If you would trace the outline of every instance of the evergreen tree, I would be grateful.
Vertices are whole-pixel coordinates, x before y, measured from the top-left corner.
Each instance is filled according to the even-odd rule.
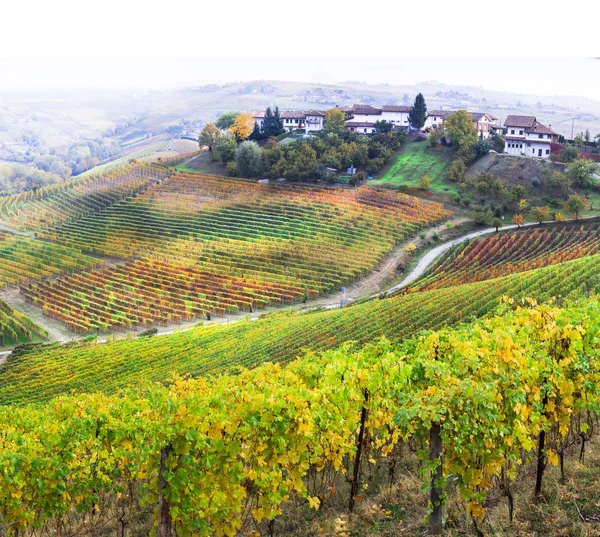
[[[273,135],[272,133],[273,119],[273,114],[271,108],[267,107],[261,130],[265,138],[267,138]]]
[[[257,141],[263,139],[263,135],[260,128],[257,123],[255,123],[254,128],[252,132],[249,137],[249,140]]]
[[[277,106],[276,105],[273,118],[273,122],[274,128],[275,133],[274,136],[279,136],[279,135],[284,133],[286,131],[283,127],[283,122],[280,115],[279,107]]]
[[[422,129],[425,123],[427,116],[427,107],[423,96],[420,92],[416,97],[413,107],[409,114],[409,121],[412,128],[417,129]]]

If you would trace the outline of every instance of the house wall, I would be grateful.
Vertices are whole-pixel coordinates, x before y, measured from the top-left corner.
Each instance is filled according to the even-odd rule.
[[[373,134],[375,130],[373,127],[348,127],[349,132],[354,132],[358,135],[364,135]]]
[[[305,125],[306,133],[311,132],[323,130],[324,126],[324,117],[320,116],[307,116]]]
[[[352,118],[351,119],[347,119],[347,121],[360,122],[367,122],[374,123],[377,121],[382,119],[382,114],[372,115],[358,114],[354,114]]]
[[[535,141],[522,140],[505,140],[505,153],[510,155],[534,157],[547,159],[550,158],[550,151],[551,147],[550,140],[542,141],[543,140]]]
[[[398,126],[408,127],[409,124],[408,119],[409,112],[392,112],[383,110],[379,120],[384,120],[390,122],[395,125]]]
[[[437,127],[443,125],[443,118],[440,116],[428,116],[425,122],[424,128],[430,128]]]

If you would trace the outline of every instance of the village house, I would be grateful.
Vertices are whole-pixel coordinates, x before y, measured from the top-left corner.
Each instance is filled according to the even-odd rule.
[[[538,122],[536,117],[511,115],[507,117],[503,127],[495,116],[486,112],[467,112],[472,116],[473,125],[479,136],[487,140],[493,133],[505,135],[505,154],[542,158],[550,158],[551,143],[556,143],[558,136],[552,129]],[[350,107],[338,107],[345,115],[347,131],[362,135],[370,135],[375,133],[375,122],[384,120],[390,123],[396,128],[409,128],[409,113],[413,107],[397,105],[384,105],[380,108],[364,104],[356,104]],[[303,128],[308,133],[325,129],[325,110],[314,110],[300,111],[289,110],[279,112],[284,128],[287,132]],[[424,128],[441,128],[446,118],[457,110],[430,110]],[[256,122],[260,128],[264,122],[265,110],[252,113]]]
[[[318,131],[324,129],[325,111],[313,110],[305,111],[285,110],[279,112],[283,127],[287,132],[297,129],[305,129],[307,133],[313,131]],[[263,126],[266,111],[262,110],[253,112],[252,115],[259,128]]]
[[[426,128],[436,128],[440,127],[443,123],[445,118],[449,115],[455,111],[443,110],[430,110],[424,126]]]
[[[478,112],[469,112],[472,118],[474,127],[478,134],[485,139],[489,138],[491,134],[495,132],[497,134],[502,128],[499,123],[497,118],[491,114]]]
[[[412,106],[388,105],[383,105],[382,110],[381,119],[387,121],[391,123],[396,127],[400,127],[409,128],[409,114],[412,109]]]
[[[312,132],[319,131],[324,129],[325,121],[325,116],[326,112],[319,110],[311,110],[309,111],[305,111],[305,125],[306,133]]]
[[[559,135],[550,128],[538,122],[535,116],[531,116],[509,115],[504,122],[505,136],[505,147],[504,152],[510,155],[518,155],[542,158],[546,159],[550,158],[551,144],[556,142]]]

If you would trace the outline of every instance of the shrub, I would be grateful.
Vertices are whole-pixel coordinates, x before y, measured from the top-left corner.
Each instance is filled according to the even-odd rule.
[[[460,183],[464,180],[466,171],[466,167],[464,161],[460,159],[455,159],[452,163],[448,172],[448,179],[454,182]]]
[[[424,175],[419,181],[417,187],[418,188],[423,190],[427,190],[430,188],[431,180],[428,175]]]
[[[492,211],[488,209],[481,209],[483,210],[478,210],[473,213],[473,219],[475,224],[483,226],[489,224],[492,218]]]
[[[227,163],[226,167],[227,173],[230,177],[233,177],[237,176],[237,167],[235,161],[231,161]]]
[[[262,157],[261,150],[257,143],[253,141],[245,141],[238,146],[236,153],[236,160],[237,170],[239,174],[245,177],[257,177],[260,173],[262,169]]]
[[[541,181],[540,178],[536,177],[533,177],[531,180],[531,185],[534,187],[538,187],[541,185]]]

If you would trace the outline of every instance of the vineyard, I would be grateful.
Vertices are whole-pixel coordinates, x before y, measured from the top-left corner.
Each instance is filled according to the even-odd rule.
[[[457,329],[445,329],[399,346],[382,341],[358,350],[348,346],[320,355],[311,354],[288,365],[268,364],[235,375],[191,380],[174,379],[169,386],[144,383],[120,395],[79,395],[60,398],[46,406],[0,408],[0,515],[9,535],[81,534],[112,529],[121,532],[144,519],[161,537],[188,536],[291,535],[299,513],[326,512],[339,495],[350,513],[363,501],[369,483],[391,490],[397,476],[394,469],[410,457],[418,459],[422,470],[415,476],[422,488],[421,516],[429,515],[429,534],[442,535],[443,512],[450,500],[460,505],[465,523],[484,536],[489,497],[507,498],[509,522],[518,511],[511,490],[527,472],[535,475],[535,497],[542,495],[548,466],[560,466],[564,481],[570,449],[591,439],[600,402],[599,303],[583,301],[563,309],[526,302],[520,307],[509,298],[498,315]],[[403,518],[403,512],[388,512],[384,518]],[[286,527],[286,513],[292,512],[290,525]],[[387,476],[378,482],[371,479],[373,475]]]
[[[396,342],[428,329],[437,329],[483,316],[496,308],[502,296],[531,297],[541,301],[550,300],[554,297],[583,296],[600,292],[600,254],[570,261],[560,264],[491,280],[415,293],[401,294],[381,300],[373,300],[346,308],[302,314],[288,313],[275,314],[254,322],[240,322],[227,326],[200,328],[165,336],[116,341],[104,344],[75,344],[67,348],[58,346],[36,349],[14,358],[5,365],[0,375],[0,405],[40,402],[72,390],[83,392],[100,390],[111,393],[120,388],[139,384],[148,381],[165,381],[172,373],[198,375],[231,371],[240,366],[253,367],[266,361],[289,362],[308,349],[318,351],[333,349],[348,341],[365,343],[382,336]]]
[[[54,244],[11,235],[0,232],[0,282],[6,287],[10,285],[15,287],[33,281],[85,269],[92,268],[101,265],[102,261],[85,255],[74,249]]]
[[[411,291],[419,291],[490,279],[556,264],[575,259],[600,253],[600,223],[595,221],[591,223],[572,223],[540,228],[515,230],[489,235],[458,246],[447,251],[430,269],[426,274],[411,287]]]
[[[4,346],[8,344],[17,344],[21,342],[31,340],[35,334],[43,338],[47,336],[45,330],[35,324],[27,317],[14,309],[2,300],[0,300],[0,346]]]
[[[148,189],[150,185],[169,175],[167,169],[145,164],[137,164],[127,166],[98,175],[93,175],[59,184],[28,191],[14,196],[0,197],[0,218],[2,222],[16,229],[39,229],[65,222],[102,210],[115,202],[135,195]]]
[[[31,284],[23,289],[26,299],[43,308],[46,314],[62,321],[72,330],[79,333],[148,327],[154,324],[175,323],[287,304],[326,293],[369,273],[400,241],[420,228],[451,216],[439,204],[420,201],[413,197],[367,188],[347,190],[312,187],[284,187],[196,174],[176,174],[134,198],[116,202],[104,210],[37,232],[37,237],[86,252],[136,260],[117,267],[84,272],[49,282]]]

